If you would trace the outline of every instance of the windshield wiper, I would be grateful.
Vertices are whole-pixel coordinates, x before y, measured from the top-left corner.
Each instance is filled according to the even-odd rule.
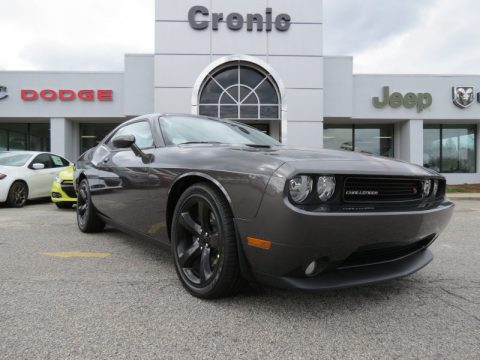
[[[270,148],[271,146],[272,145],[260,144],[245,144],[246,146],[256,148]]]
[[[186,142],[178,144],[179,145],[196,144],[223,144],[223,143],[216,141],[188,141],[190,142]]]

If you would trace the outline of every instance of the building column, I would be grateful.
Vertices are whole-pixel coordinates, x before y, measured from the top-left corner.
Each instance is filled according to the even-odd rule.
[[[66,158],[71,161],[75,161],[75,144],[79,141],[75,141],[75,128],[74,124],[71,120],[64,118],[50,118],[50,136],[51,152],[55,153]]]
[[[423,120],[414,119],[416,120],[409,120],[405,122],[400,124],[400,139],[399,143],[400,147],[400,159],[406,161],[423,166]]]
[[[287,145],[292,147],[307,148],[323,148],[323,121],[310,121],[306,122],[300,121],[288,121],[288,136]]]

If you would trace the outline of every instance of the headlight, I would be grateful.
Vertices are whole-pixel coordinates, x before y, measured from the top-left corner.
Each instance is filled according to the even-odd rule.
[[[59,184],[61,184],[62,181],[60,177],[58,175],[55,177],[55,181]]]
[[[428,197],[430,194],[430,192],[432,184],[432,180],[425,180],[423,183],[423,195],[424,197]]]
[[[433,196],[437,196],[438,190],[438,185],[439,187],[438,180],[434,180],[433,189]]]
[[[318,178],[317,187],[317,191],[319,199],[324,202],[328,201],[333,195],[335,191],[336,182],[334,176],[321,176]]]
[[[5,179],[7,175],[0,173],[0,180],[4,179],[4,177]]]
[[[309,195],[312,191],[313,185],[313,181],[311,177],[305,175],[297,176],[290,180],[289,185],[289,194],[292,200],[296,203],[300,203],[304,201]]]

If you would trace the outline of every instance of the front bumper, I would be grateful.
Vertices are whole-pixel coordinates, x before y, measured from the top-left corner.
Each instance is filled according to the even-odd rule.
[[[0,203],[6,202],[8,197],[9,189],[10,191],[11,182],[6,179],[2,179],[4,180],[0,180]]]
[[[51,201],[55,203],[74,202],[78,201],[77,200],[76,196],[74,197],[75,193],[74,191],[73,184],[59,184],[58,182],[54,181],[52,185],[51,192]]]
[[[376,264],[355,268],[341,269],[324,273],[318,276],[312,277],[291,277],[273,276],[265,274],[256,273],[255,275],[258,281],[276,287],[286,289],[297,289],[309,291],[327,290],[344,288],[362,285],[367,285],[403,277],[411,274],[421,269],[430,263],[433,259],[433,255],[429,249],[425,249],[404,258],[391,262],[380,264]]]
[[[421,210],[370,212],[307,212],[294,207],[282,195],[282,187],[269,187],[265,195],[257,215],[255,219],[236,219],[242,250],[255,278],[261,282],[281,287],[314,290],[345,287],[387,280],[407,275],[419,270],[432,260],[432,253],[426,249],[447,225],[452,215],[454,204],[447,200],[433,209]],[[249,246],[246,237],[253,237],[273,242],[271,248],[267,250]],[[319,269],[314,277],[306,277],[305,270],[312,261],[316,261]]]

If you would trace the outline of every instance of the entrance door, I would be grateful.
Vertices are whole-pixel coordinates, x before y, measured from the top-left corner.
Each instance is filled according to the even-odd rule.
[[[247,125],[251,126],[264,133],[267,135],[271,136],[270,129],[270,128],[269,124],[249,124]]]

